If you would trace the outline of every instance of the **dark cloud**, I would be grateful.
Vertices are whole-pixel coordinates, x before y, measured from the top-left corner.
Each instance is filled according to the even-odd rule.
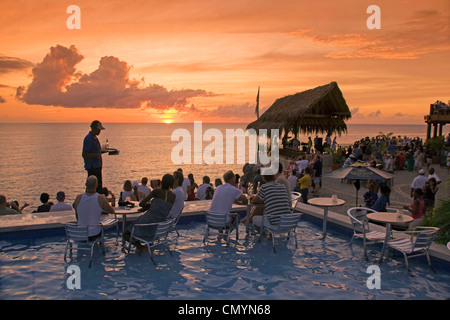
[[[21,70],[29,68],[33,66],[33,63],[23,59],[13,57],[1,56],[0,57],[0,74],[4,73],[13,72],[11,71]]]
[[[6,101],[1,95],[0,98],[0,103],[5,103]]]
[[[178,110],[190,110],[189,99],[194,97],[209,96],[214,94],[201,90],[184,89],[180,90],[168,90],[163,86],[156,84],[143,85],[143,81],[134,80],[129,78],[131,67],[125,62],[111,56],[101,58],[98,69],[89,74],[84,74],[76,70],[75,66],[84,58],[75,46],[68,48],[59,45],[51,48],[48,55],[32,69],[33,79],[28,87],[22,86],[17,89],[16,96],[19,100],[32,104],[82,108],[86,107],[103,108],[153,108],[159,110],[174,108]]]

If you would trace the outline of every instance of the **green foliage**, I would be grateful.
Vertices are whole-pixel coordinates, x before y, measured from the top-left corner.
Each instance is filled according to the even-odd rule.
[[[440,228],[436,238],[436,242],[439,243],[446,244],[450,239],[450,197],[438,200],[432,212],[431,216],[426,218],[425,225]],[[448,179],[447,182],[449,185],[450,179]]]
[[[430,146],[432,150],[437,151],[435,152],[440,152],[440,150],[444,149],[445,145],[444,136],[439,136],[431,138],[430,138],[426,140],[425,145],[426,146]]]

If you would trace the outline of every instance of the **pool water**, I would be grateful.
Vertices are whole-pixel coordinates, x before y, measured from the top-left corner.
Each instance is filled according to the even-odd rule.
[[[180,238],[173,233],[171,239],[172,256],[165,250],[155,250],[156,267],[145,253],[141,257],[136,253],[126,254],[116,240],[114,233],[107,233],[106,252],[103,257],[100,247],[96,246],[92,267],[88,269],[89,259],[88,253],[74,253],[73,260],[68,264],[64,262],[65,236],[60,234],[27,239],[0,240],[0,299],[174,299],[207,300],[212,299],[229,300],[281,300],[303,299],[307,300],[342,299],[366,300],[371,299],[389,300],[394,299],[450,299],[450,270],[448,265],[432,259],[434,273],[428,266],[425,259],[417,258],[410,260],[412,275],[406,270],[401,255],[391,256],[380,265],[376,261],[380,251],[380,246],[368,246],[369,261],[364,260],[362,244],[356,239],[352,247],[348,246],[350,235],[331,228],[329,237],[321,240],[320,225],[302,218],[298,228],[298,249],[295,249],[294,240],[277,242],[277,253],[273,253],[271,240],[263,239],[259,242],[253,238],[245,239],[243,227],[240,232],[240,239],[236,242],[234,235],[228,248],[223,240],[218,240],[214,231],[207,244],[203,244],[204,222],[190,222],[179,226]],[[70,264],[79,266],[81,274],[80,289],[72,290],[67,287],[68,274],[67,269]],[[380,266],[380,289],[368,289],[367,281],[372,274],[366,272],[370,265]]]

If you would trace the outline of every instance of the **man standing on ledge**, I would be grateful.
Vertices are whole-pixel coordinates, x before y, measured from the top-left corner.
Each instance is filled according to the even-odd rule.
[[[85,168],[87,171],[87,177],[93,175],[97,177],[98,182],[97,193],[102,189],[102,161],[101,146],[99,141],[97,137],[104,128],[99,120],[95,120],[90,124],[91,130],[84,139],[83,145],[82,156],[84,160]]]

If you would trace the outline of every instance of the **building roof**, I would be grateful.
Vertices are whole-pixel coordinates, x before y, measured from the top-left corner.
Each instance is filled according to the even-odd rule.
[[[341,92],[336,82],[331,82],[329,84],[277,99],[269,109],[261,115],[259,119],[249,124],[246,129],[254,129],[257,131],[260,129],[280,129],[280,136],[283,129],[285,133],[292,132],[295,134],[300,133],[336,133],[340,134],[347,131],[347,127],[345,121],[351,117],[351,113]]]

